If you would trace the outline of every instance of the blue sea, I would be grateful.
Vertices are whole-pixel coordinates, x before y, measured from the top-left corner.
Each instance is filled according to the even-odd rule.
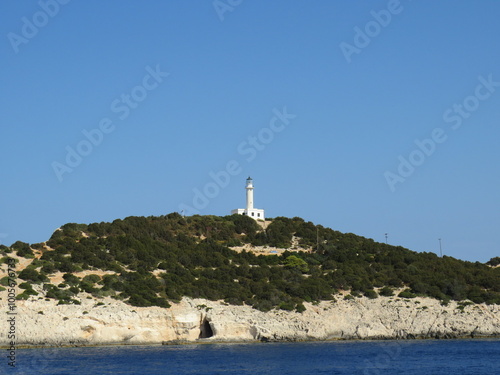
[[[500,374],[500,340],[482,339],[475,340],[352,341],[289,343],[217,344],[180,345],[164,346],[131,346],[37,349],[17,349],[17,368],[9,368],[6,360],[0,366],[0,374],[13,374],[67,375],[84,374],[165,374],[248,375],[343,374],[490,374]]]

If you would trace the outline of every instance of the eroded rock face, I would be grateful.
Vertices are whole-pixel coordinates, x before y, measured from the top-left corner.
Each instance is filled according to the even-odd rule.
[[[406,301],[395,298],[380,297],[376,299],[359,298],[347,301],[323,302],[317,305],[305,304],[307,310],[302,313],[281,311],[261,312],[246,306],[229,306],[219,302],[187,298],[167,309],[157,307],[145,308],[134,307],[112,299],[103,299],[104,305],[97,306],[97,301],[90,299],[82,299],[82,305],[58,305],[53,301],[38,300],[28,301],[17,301],[16,330],[18,345],[52,345],[151,344],[184,341],[192,342],[201,339],[205,341],[286,341],[340,339],[416,338],[487,337],[500,336],[500,306],[470,305],[460,310],[454,302],[442,307],[437,300],[421,298]],[[5,320],[0,333],[0,345],[7,346],[8,327]],[[0,304],[0,310],[7,312],[7,306],[4,298]]]

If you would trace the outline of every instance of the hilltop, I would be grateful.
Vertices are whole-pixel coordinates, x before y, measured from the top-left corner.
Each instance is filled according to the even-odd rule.
[[[452,300],[472,303],[500,304],[500,269],[496,267],[498,258],[493,259],[487,264],[468,262],[445,256],[441,258],[433,253],[419,253],[403,248],[381,243],[349,233],[345,234],[298,218],[279,217],[261,224],[245,216],[235,215],[223,217],[197,215],[185,218],[176,213],[158,217],[130,217],[110,223],[66,224],[56,230],[48,241],[32,245],[18,241],[10,247],[0,246],[3,259],[1,285],[7,286],[6,266],[7,258],[16,260],[20,289],[17,300],[53,299],[60,304],[79,304],[83,298],[90,297],[97,300],[108,297],[136,307],[156,306],[166,308],[181,301],[183,297],[221,300],[228,304],[249,306],[262,311],[277,309],[301,312],[305,310],[304,303],[357,298],[363,296],[371,299],[396,295],[401,298],[430,297],[446,305]]]
[[[419,253],[381,243],[351,233],[346,234],[296,218],[281,217],[258,223],[244,215],[185,217],[175,213],[159,217],[130,217],[110,223],[77,224],[71,223],[58,228],[47,242],[31,244],[18,241],[9,247],[0,246],[3,258],[0,275],[0,310],[16,312],[16,341],[18,345],[38,346],[176,343],[180,341],[283,341],[341,339],[495,337],[500,334],[499,257],[485,264],[467,262],[448,257],[440,258],[431,253]],[[13,346],[6,330],[0,330],[0,346]],[[18,275],[7,275],[8,266],[14,264]],[[14,306],[10,298],[13,288],[16,296]],[[17,286],[7,285],[17,280]]]

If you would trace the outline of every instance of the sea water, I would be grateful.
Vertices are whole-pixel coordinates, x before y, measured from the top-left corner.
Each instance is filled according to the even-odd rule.
[[[36,349],[17,349],[16,368],[10,368],[4,355],[4,363],[0,364],[0,374],[39,374],[43,375],[108,374],[167,374],[184,375],[188,374],[225,375],[236,374],[240,375],[335,374],[471,374],[500,374],[500,340],[492,339],[479,339],[477,340],[419,340],[397,341],[347,341],[292,343],[212,344],[206,344],[155,346],[130,346]]]

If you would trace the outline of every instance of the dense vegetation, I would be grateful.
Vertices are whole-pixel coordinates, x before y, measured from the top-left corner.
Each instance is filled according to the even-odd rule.
[[[393,295],[396,289],[404,288],[399,297],[429,296],[443,301],[468,299],[476,303],[500,304],[500,268],[492,268],[498,264],[498,258],[493,258],[490,265],[467,262],[448,257],[440,258],[432,253],[419,253],[381,243],[352,234],[345,234],[296,218],[278,217],[264,230],[253,220],[245,216],[233,215],[224,217],[206,216],[182,217],[175,213],[159,217],[130,217],[110,223],[66,224],[54,233],[46,244],[29,245],[18,241],[9,248],[1,247],[4,258],[15,251],[20,256],[33,259],[35,251],[43,254],[18,275],[24,282],[19,286],[25,290],[17,298],[26,298],[37,293],[31,285],[43,285],[45,297],[58,299],[62,303],[78,303],[78,293],[85,291],[97,297],[111,296],[136,306],[169,306],[169,301],[178,301],[184,296],[214,300],[224,300],[230,304],[247,304],[264,311],[274,308],[302,311],[304,301],[332,300],[339,291],[349,291],[348,298],[364,295],[370,298]],[[245,244],[291,248],[281,255],[258,256],[250,252],[235,252],[228,247]],[[84,270],[109,270],[103,277],[93,274],[80,278],[72,274]],[[51,285],[47,277],[59,271],[64,273],[64,281],[58,285]],[[292,249],[293,236],[299,239],[299,246],[312,249],[311,253]],[[5,277],[0,284],[5,285]]]

